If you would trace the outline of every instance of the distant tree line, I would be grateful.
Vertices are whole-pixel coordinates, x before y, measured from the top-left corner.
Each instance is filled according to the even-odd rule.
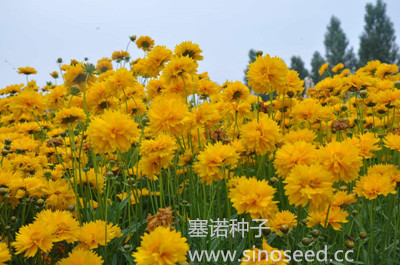
[[[369,61],[374,60],[378,60],[384,63],[396,64],[400,64],[400,59],[399,48],[396,42],[394,26],[392,22],[386,13],[386,4],[381,0],[377,0],[375,5],[368,3],[366,6],[366,13],[364,17],[365,24],[364,29],[360,37],[360,44],[357,57],[352,47],[349,46],[349,41],[341,26],[340,20],[336,17],[332,16],[327,28],[324,39],[325,53],[325,58],[319,51],[315,51],[311,60],[311,71],[307,70],[304,62],[300,56],[291,56],[290,68],[298,71],[299,77],[303,79],[309,75],[315,84],[327,76],[319,76],[318,71],[323,64],[328,62],[330,69],[339,63],[343,63],[345,67],[349,69],[353,72],[359,67],[363,66]],[[249,54],[250,62],[254,61],[256,57],[256,50],[250,50]]]

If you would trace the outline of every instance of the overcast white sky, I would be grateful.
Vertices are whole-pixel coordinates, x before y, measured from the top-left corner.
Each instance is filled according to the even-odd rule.
[[[34,77],[40,86],[50,79],[49,73],[58,68],[55,62],[58,56],[69,62],[71,58],[82,60],[86,56],[93,62],[102,57],[110,57],[113,51],[125,49],[129,35],[149,35],[160,45],[173,49],[176,44],[189,40],[198,43],[203,51],[204,61],[200,62],[199,71],[208,71],[211,78],[220,83],[226,80],[243,80],[243,70],[248,62],[248,51],[252,48],[262,50],[267,53],[281,57],[289,64],[291,55],[300,55],[309,67],[311,56],[316,49],[324,54],[323,40],[330,17],[334,15],[340,19],[351,46],[358,50],[359,37],[364,25],[365,3],[373,1],[353,0],[263,0],[256,1],[246,0],[204,0],[200,1],[178,0],[143,0],[139,1],[105,0],[31,1],[9,0],[0,2],[0,89],[10,84],[24,82],[26,78],[18,75],[13,67],[28,66],[36,67],[38,74]],[[388,14],[395,26],[398,44],[400,42],[400,0],[386,0]],[[131,46],[130,51],[133,57],[144,56],[142,52]]]

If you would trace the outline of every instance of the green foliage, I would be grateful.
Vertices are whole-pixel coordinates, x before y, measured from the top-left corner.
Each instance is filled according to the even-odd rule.
[[[309,74],[308,70],[305,67],[304,61],[302,60],[300,56],[292,56],[291,59],[290,69],[297,71],[299,73],[299,77],[304,80],[304,78],[308,76]]]
[[[396,42],[396,38],[393,24],[386,14],[386,4],[379,0],[375,4],[377,5],[369,4],[366,5],[366,10],[364,31],[360,38],[360,47],[358,52],[360,60],[360,66],[364,65],[371,60],[379,60],[385,63],[399,63],[399,48]]]
[[[311,76],[315,84],[316,83],[323,79],[322,78],[319,74],[318,71],[323,64],[325,63],[325,59],[322,56],[317,50],[316,52],[314,52],[311,62],[311,68],[312,66],[311,72]]]
[[[324,43],[326,52],[325,55],[328,63],[332,67],[339,63],[343,63],[347,68],[354,70],[357,64],[357,60],[352,48],[348,48],[349,42],[342,28],[341,27],[341,23],[339,19],[332,15],[332,17],[326,31]]]

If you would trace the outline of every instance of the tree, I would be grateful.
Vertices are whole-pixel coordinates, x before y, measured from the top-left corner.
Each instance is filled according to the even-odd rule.
[[[256,60],[257,53],[256,50],[252,49],[250,49],[248,54],[249,58],[249,62],[244,71],[245,75],[244,80],[245,85],[248,86],[248,78],[246,76],[248,69],[249,65]]]
[[[396,42],[396,38],[393,24],[386,14],[386,4],[379,0],[377,0],[376,5],[370,4],[366,4],[366,13],[364,18],[365,22],[364,31],[360,38],[360,47],[358,52],[361,66],[365,65],[368,61],[375,60],[379,60],[384,63],[399,63],[399,48]]]
[[[290,69],[292,69],[298,72],[299,73],[299,77],[304,80],[304,78],[308,76],[309,75],[308,71],[305,67],[304,61],[302,60],[300,56],[292,56],[291,59]]]
[[[311,72],[311,76],[314,82],[315,83],[316,83],[323,79],[322,78],[319,74],[318,72],[321,66],[325,63],[325,59],[322,56],[318,51],[314,52],[311,62],[311,68],[312,66]]]
[[[352,48],[348,49],[349,42],[342,28],[341,27],[341,23],[339,19],[332,15],[329,25],[327,27],[327,31],[325,35],[324,43],[325,47],[325,56],[328,63],[332,67],[339,63],[343,63],[346,67],[352,69],[350,70],[355,70],[357,64],[357,60]]]

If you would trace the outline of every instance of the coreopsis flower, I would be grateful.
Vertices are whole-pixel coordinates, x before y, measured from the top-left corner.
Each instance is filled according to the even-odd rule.
[[[50,180],[48,183],[47,187],[44,188],[43,191],[47,197],[46,202],[47,206],[53,209],[60,209],[62,210],[67,209],[68,206],[74,203],[75,199],[76,199],[75,194],[69,183],[68,183],[63,179],[59,179],[55,181]]]
[[[0,242],[0,265],[6,265],[5,261],[6,262],[10,260],[11,260],[11,256],[7,245],[6,243]]]
[[[64,240],[68,243],[72,243],[78,240],[78,238],[80,231],[79,222],[75,219],[73,217],[71,213],[67,211],[61,211],[57,210],[53,212],[54,211],[48,210],[44,210],[39,213],[35,218],[35,222],[40,222],[43,224],[47,224],[55,227],[55,234],[56,238],[55,241],[64,241]]]
[[[67,67],[66,71],[63,76],[64,80],[64,86],[68,88],[71,88],[72,86],[76,86],[80,87],[82,85],[86,82],[90,82],[94,81],[94,77],[85,73],[85,65],[82,63],[77,63],[76,65],[72,65]]]
[[[317,152],[315,146],[309,143],[303,141],[299,141],[292,144],[290,143],[286,144],[279,149],[276,153],[274,162],[273,162],[279,176],[285,178],[290,172],[292,168],[299,164],[304,165],[312,164],[316,160],[317,156]]]
[[[384,141],[385,147],[390,148],[388,149],[394,150],[400,152],[400,135],[390,133],[386,135]]]
[[[235,187],[230,188],[228,197],[229,197],[232,203],[233,207],[237,210],[238,214],[249,213],[252,218],[259,218],[268,219],[274,215],[278,211],[277,204],[278,202],[273,200],[276,189],[269,185],[266,180],[258,180],[254,178],[247,179],[247,178],[238,179]]]
[[[305,129],[301,129],[299,130],[292,130],[289,132],[285,133],[284,137],[283,138],[285,143],[292,143],[299,141],[303,141],[309,143],[313,143],[313,142],[316,138],[317,137],[313,130]]]
[[[343,63],[339,63],[332,68],[332,72],[336,73],[340,70],[344,68],[344,64]]]
[[[199,82],[199,86],[198,91],[195,92],[202,97],[212,97],[220,94],[217,94],[220,92],[220,88],[217,83],[214,82],[208,79],[200,79]]]
[[[155,42],[154,41],[151,37],[147,36],[141,36],[136,40],[136,44],[139,49],[141,49],[146,52],[150,51],[153,47]]]
[[[210,185],[212,181],[217,181],[224,178],[226,174],[222,171],[223,167],[236,167],[236,164],[239,158],[239,154],[236,152],[235,148],[230,145],[223,145],[222,142],[218,142],[213,145],[212,144],[208,144],[203,151],[201,151],[197,158],[199,160],[194,163],[193,167],[195,171],[199,176],[201,178],[201,182],[205,182]]]
[[[106,57],[103,58],[97,61],[97,63],[96,68],[99,73],[104,73],[108,71],[113,69],[112,60]]]
[[[276,149],[276,145],[281,141],[280,129],[277,123],[266,115],[261,115],[258,121],[255,119],[248,123],[244,125],[240,128],[242,142],[248,152],[256,152],[257,154],[264,155],[268,152],[272,152]]]
[[[240,265],[284,265],[290,263],[285,256],[284,251],[276,248],[271,247],[267,242],[264,237],[262,249],[254,248],[243,251],[247,254],[241,259]]]
[[[355,203],[357,200],[354,193],[349,193],[346,191],[339,191],[334,194],[332,206],[341,206]]]
[[[15,249],[17,254],[25,252],[24,257],[33,257],[37,253],[39,249],[45,253],[49,253],[53,247],[53,243],[57,241],[57,238],[55,234],[56,228],[53,224],[48,224],[43,222],[35,221],[35,222],[21,227],[16,235],[15,242],[10,243]]]
[[[13,97],[10,103],[10,110],[12,111],[14,115],[18,117],[24,114],[31,114],[36,116],[37,117],[43,113],[46,107],[46,103],[45,99],[43,95],[31,90],[24,90],[24,91]]]
[[[373,174],[381,175],[382,177],[387,176],[390,178],[393,183],[400,182],[400,171],[395,165],[389,164],[377,164],[368,168],[368,174],[374,175]]]
[[[49,93],[44,96],[45,97],[45,101],[50,109],[58,109],[62,107],[63,107],[64,103],[65,96],[68,94],[68,90],[67,89],[64,85],[60,85],[50,91],[50,93]]]
[[[85,264],[98,265],[102,265],[103,261],[101,257],[91,250],[87,250],[79,247],[75,247],[69,254],[67,258],[62,259],[56,264],[59,265],[80,265]]]
[[[322,76],[328,68],[329,66],[329,64],[328,63],[324,63],[320,68],[318,72],[319,75]]]
[[[389,75],[393,74],[398,73],[399,69],[399,67],[395,64],[390,64],[382,63],[376,68],[375,75],[378,78],[383,79]]]
[[[171,60],[172,56],[172,51],[168,49],[164,46],[156,46],[147,54],[146,58],[144,58],[142,63],[143,63],[141,71],[139,73],[141,76],[150,77],[156,78],[165,65],[166,64]]]
[[[199,46],[198,44],[193,43],[190,41],[186,41],[176,45],[176,46],[174,50],[175,55],[180,56],[188,56],[193,59],[197,61],[199,61],[203,60],[203,56],[201,55],[202,51]]]
[[[82,171],[80,175],[80,176],[77,177],[76,180],[78,184],[84,184],[91,185],[89,186],[96,189],[100,192],[98,193],[102,193],[104,185],[105,185],[105,180],[104,176],[100,173],[96,173],[94,169],[92,168],[88,171]],[[72,183],[75,183],[73,182],[75,181],[71,180]]]
[[[324,120],[329,117],[330,113],[331,114],[329,109],[322,106],[316,100],[312,98],[308,98],[297,104],[293,107],[291,114],[295,121],[300,122],[304,121],[313,123],[314,122]]]
[[[148,112],[149,122],[150,128],[153,133],[157,133],[164,132],[175,136],[179,135],[183,133],[185,129],[184,119],[188,114],[188,109],[186,105],[182,99],[176,97],[170,96],[162,96],[158,97],[152,102]]]
[[[174,156],[175,150],[177,149],[176,142],[171,136],[164,134],[160,134],[153,140],[146,140],[142,141],[140,149],[140,154],[142,157],[139,163],[139,168],[142,172],[143,175],[147,175],[150,179],[154,174],[156,174],[163,168],[167,167]]]
[[[377,144],[379,143],[379,138],[375,137],[373,133],[368,132],[357,136],[353,136],[351,139],[347,140],[354,146],[358,147],[360,151],[360,156],[361,156],[368,159],[374,157],[374,153],[373,152],[380,150],[380,148]]]
[[[347,217],[348,217],[348,213],[340,208],[341,207],[334,206],[329,207],[329,211],[327,207],[323,210],[319,211],[310,212],[308,217],[307,218],[308,221],[306,226],[311,227],[319,225],[320,225],[326,228],[329,224],[334,230],[340,230],[342,227],[341,223],[346,223],[348,222]]]
[[[285,232],[287,232],[291,229],[297,225],[297,220],[296,215],[295,215],[289,211],[285,210],[276,213],[276,214],[272,219],[268,221],[267,225],[271,228],[271,230],[275,232],[279,235],[282,235],[282,231],[280,230],[289,229]]]
[[[175,231],[164,227],[160,226],[156,228],[156,229],[149,233],[145,233],[141,238],[142,239],[140,247],[138,247],[136,252],[132,254],[137,265],[146,265],[153,264],[164,265],[175,264],[179,262],[186,262],[186,255],[189,248],[186,238],[182,237],[180,232]]]
[[[81,227],[80,231],[79,240],[81,242],[79,246],[86,250],[93,249],[97,248],[99,245],[104,246],[108,243],[115,238],[122,237],[121,229],[117,226],[113,224],[106,224],[106,222],[102,220],[97,220],[93,222],[84,223]]]
[[[161,92],[165,90],[165,85],[163,81],[159,79],[151,79],[146,86],[147,99],[152,100],[163,93]]]
[[[185,120],[190,128],[202,127],[204,126],[209,129],[210,129],[214,128],[216,124],[220,122],[222,118],[221,117],[220,113],[216,110],[216,106],[213,104],[209,103],[206,101],[200,105],[196,106],[198,107],[193,109],[192,110],[185,119]]]
[[[392,181],[390,177],[386,175],[383,175],[371,173],[367,175],[360,178],[356,183],[354,190],[359,197],[364,197],[368,199],[368,200],[372,200],[376,198],[380,195],[386,196],[389,194],[396,194],[396,183]]]
[[[78,122],[82,122],[85,120],[86,116],[84,110],[81,108],[76,107],[72,107],[70,108],[63,108],[58,110],[55,114],[55,123],[59,125],[63,128],[67,128],[70,124],[73,128]]]
[[[188,56],[183,56],[179,57],[175,56],[171,60],[162,71],[162,78],[167,86],[172,84],[174,85],[180,81],[181,81],[183,77],[187,83],[188,82],[190,76],[195,74],[197,71],[198,63],[193,59]]]
[[[358,148],[345,142],[338,142],[334,141],[321,148],[319,154],[319,160],[325,169],[329,171],[335,177],[335,181],[343,181],[347,183],[353,181],[358,177],[358,173],[362,165],[362,159]]]
[[[287,73],[287,77],[288,81],[285,86],[281,86],[277,88],[277,91],[278,95],[283,95],[285,94],[291,96],[297,95],[301,93],[304,89],[303,84],[304,86],[304,81],[299,78],[299,74],[297,71],[293,70],[288,70]]]
[[[158,226],[173,228],[173,225],[175,218],[173,214],[173,211],[171,206],[170,206],[166,208],[160,208],[156,214],[154,215],[148,214],[146,231],[150,232],[155,230]]]
[[[277,89],[286,85],[288,81],[287,73],[288,69],[286,65],[281,58],[276,57],[272,57],[268,54],[263,57],[258,56],[255,61],[250,64],[247,72],[246,77],[248,77],[248,84],[256,94],[257,93],[261,94],[265,93],[269,93]]]
[[[246,85],[239,81],[229,83],[226,88],[222,91],[222,97],[225,102],[240,102],[246,100],[249,95],[250,95],[250,91]]]
[[[96,117],[92,119],[87,130],[87,134],[92,145],[95,151],[102,153],[113,152],[117,150],[121,152],[125,152],[131,147],[131,143],[139,136],[139,131],[137,127],[137,123],[127,114],[117,111],[110,111],[106,110],[100,117]]]
[[[18,69],[18,73],[20,74],[29,75],[33,74],[37,74],[37,72],[35,68],[27,66],[28,67],[19,67]]]
[[[287,196],[291,205],[304,207],[308,204],[311,211],[319,210],[325,208],[326,205],[332,202],[333,198],[333,177],[331,173],[326,170],[319,164],[312,164],[310,165],[298,165],[293,168],[290,173],[283,182],[287,185],[284,188]]]
[[[129,57],[130,54],[127,52],[122,50],[120,51],[114,51],[112,54],[112,60],[121,60],[125,58]]]
[[[114,93],[125,92],[125,94],[128,87],[133,87],[135,84],[135,77],[134,77],[132,72],[127,70],[126,68],[120,68],[114,72],[112,72],[105,81],[105,86],[107,90],[108,90],[110,94],[116,94]]]

